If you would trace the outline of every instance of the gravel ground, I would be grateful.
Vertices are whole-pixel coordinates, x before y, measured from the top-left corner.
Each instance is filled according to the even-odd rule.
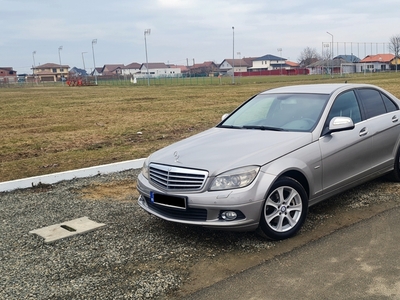
[[[53,185],[5,193],[0,193],[1,219],[0,274],[0,299],[144,299],[165,298],[179,288],[188,275],[188,268],[201,257],[212,257],[223,251],[231,251],[236,247],[246,248],[265,247],[272,243],[259,238],[253,233],[242,234],[214,232],[201,228],[172,224],[151,216],[138,207],[135,191],[125,197],[107,196],[97,200],[87,197],[89,187],[97,187],[113,182],[123,182],[136,180],[137,170],[63,182]],[[103,228],[46,245],[41,237],[29,234],[29,231],[78,218],[84,216],[96,222],[107,224]],[[251,246],[251,240],[257,243]]]
[[[129,171],[63,182],[50,186],[44,186],[0,194],[1,243],[0,248],[0,299],[168,299],[177,297],[177,292],[190,276],[190,268],[203,259],[211,260],[225,254],[255,254],[276,247],[276,243],[264,239],[253,233],[235,233],[216,231],[166,222],[144,212],[137,204],[137,195],[131,185],[136,179],[138,169]],[[399,203],[398,184],[377,180],[324,203],[311,209],[306,223],[300,235],[309,233],[328,220],[333,218],[338,211],[351,211],[356,213],[375,203],[394,202]],[[78,218],[83,216],[106,225],[100,229],[45,245],[42,238],[28,233],[32,230]]]

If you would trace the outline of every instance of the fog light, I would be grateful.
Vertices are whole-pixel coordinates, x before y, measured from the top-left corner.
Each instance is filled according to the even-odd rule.
[[[235,220],[237,217],[237,213],[233,211],[225,211],[221,213],[221,218],[228,221],[233,220]]]

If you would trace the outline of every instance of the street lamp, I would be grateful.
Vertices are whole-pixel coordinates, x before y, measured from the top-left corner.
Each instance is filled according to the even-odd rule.
[[[282,75],[282,48],[278,48],[277,51],[280,52],[280,75]]]
[[[60,77],[62,84],[63,85],[64,85],[63,76],[63,70],[61,60],[61,56],[60,52],[63,48],[63,46],[60,46],[58,49],[59,58],[60,70]]]
[[[97,39],[93,39],[92,42],[92,49],[93,61],[94,67],[93,71],[94,69],[95,81],[95,85],[97,85],[97,75],[95,59],[94,46],[94,44],[97,44]]]
[[[234,85],[235,81],[235,63],[234,58],[235,60],[234,51],[234,44],[235,46],[234,41],[234,26],[232,26],[233,40],[233,73],[232,82]]]
[[[150,86],[149,74],[148,59],[147,48],[147,44],[146,35],[150,35],[151,31],[151,29],[146,29],[144,32],[145,48],[146,62],[147,76],[148,86]]]
[[[333,38],[334,38],[332,34],[328,32],[327,33],[327,34],[331,35],[332,39],[331,55],[331,61],[332,59],[331,63],[332,65],[331,74],[332,79],[333,77],[333,66],[334,68],[333,61],[333,43],[334,45]]]
[[[82,52],[82,56],[83,66],[84,71],[86,71],[85,65],[84,54],[88,52]]]

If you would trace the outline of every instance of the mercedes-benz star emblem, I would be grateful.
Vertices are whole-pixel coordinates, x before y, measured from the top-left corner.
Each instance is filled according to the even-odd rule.
[[[176,151],[174,152],[175,162],[179,162],[179,155],[178,151]]]

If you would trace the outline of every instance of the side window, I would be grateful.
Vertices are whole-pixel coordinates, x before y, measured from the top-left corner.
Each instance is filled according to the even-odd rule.
[[[390,98],[383,94],[381,94],[386,108],[387,112],[390,112],[398,110],[398,108],[390,99]]]
[[[333,117],[343,116],[346,117],[350,117],[353,121],[354,124],[361,121],[361,117],[360,110],[357,100],[355,96],[354,91],[348,91],[338,96],[333,104],[327,119],[326,126],[329,126],[329,122],[331,121]]]
[[[386,113],[386,108],[383,102],[381,95],[378,90],[368,89],[358,89],[357,92],[364,107],[365,108],[366,118],[371,118]]]

